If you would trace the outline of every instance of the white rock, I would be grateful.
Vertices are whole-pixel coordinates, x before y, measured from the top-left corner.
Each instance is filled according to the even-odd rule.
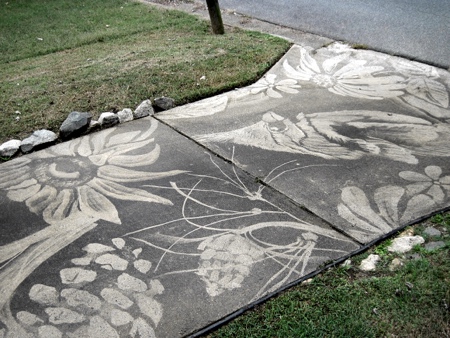
[[[110,304],[118,306],[123,309],[127,309],[133,305],[134,303],[127,297],[120,292],[116,290],[110,288],[106,288],[101,291],[101,296]]]
[[[120,326],[125,325],[133,321],[134,319],[131,315],[126,312],[120,310],[114,309],[111,312],[111,323],[115,326]]]
[[[62,332],[55,327],[50,325],[46,325],[39,327],[38,332],[38,334],[39,338],[62,338],[63,335]]]
[[[359,268],[363,271],[372,271],[376,269],[376,263],[380,260],[380,256],[378,255],[370,254],[366,259],[362,260]]]
[[[83,250],[89,253],[98,254],[104,253],[107,252],[115,251],[115,249],[109,246],[97,243],[91,243],[84,247]]]
[[[118,278],[118,287],[122,290],[128,290],[138,292],[143,292],[147,290],[147,286],[145,282],[139,279],[129,275],[126,273],[122,273]]]
[[[99,264],[104,265],[110,266],[112,269],[120,271],[124,271],[127,269],[128,265],[128,261],[124,259],[123,259],[118,256],[114,254],[108,254],[110,253],[102,255],[96,258],[95,263]]]
[[[61,269],[60,274],[61,280],[63,284],[76,284],[86,282],[91,282],[95,280],[97,275],[98,274],[94,271],[80,268],[68,268],[66,269]]]
[[[74,307],[80,307],[85,309],[94,310],[99,310],[101,307],[101,301],[97,296],[93,295],[87,291],[72,288],[68,288],[70,289],[65,289],[61,291],[61,296],[65,298],[69,306]]]
[[[134,267],[140,272],[144,274],[146,274],[151,268],[152,264],[150,261],[142,259],[140,259],[133,262]]]
[[[16,317],[22,324],[30,326],[40,323],[43,323],[43,320],[36,315],[26,311],[19,311],[16,315]]]
[[[133,120],[133,113],[131,109],[127,108],[126,108],[121,111],[120,110],[117,114],[119,118],[120,123],[128,122],[129,121]]]
[[[6,142],[0,145],[0,157],[10,157],[17,153],[19,151],[21,143],[21,141],[19,140],[14,139]]]
[[[123,247],[124,247],[126,243],[124,239],[120,238],[116,238],[112,239],[113,244],[119,249],[123,249]]]
[[[420,236],[405,236],[403,237],[399,237],[394,239],[391,245],[387,248],[389,252],[401,253],[405,253],[410,251],[415,245],[424,243],[424,238]]]
[[[30,290],[29,295],[30,299],[42,305],[57,305],[58,303],[59,296],[57,291],[54,287],[50,287],[42,284],[35,284]]]
[[[107,323],[104,319],[99,316],[95,316],[90,319],[90,324],[88,330],[89,337],[102,338],[119,338],[119,336],[116,330]]]
[[[20,147],[22,151],[22,152],[27,153],[33,150],[38,146],[42,146],[53,143],[57,138],[57,136],[54,132],[47,130],[39,130],[34,132],[31,136],[23,140],[22,141]]]
[[[49,317],[49,321],[53,324],[67,324],[80,323],[82,322],[86,319],[83,315],[71,310],[64,308],[59,307],[57,308],[49,308],[45,309],[45,311],[48,315]]]
[[[133,114],[134,119],[136,119],[148,116],[154,114],[154,110],[152,106],[152,104],[150,100],[145,100],[138,106]]]
[[[350,267],[352,262],[351,259],[348,259],[342,263],[342,266],[345,267]]]

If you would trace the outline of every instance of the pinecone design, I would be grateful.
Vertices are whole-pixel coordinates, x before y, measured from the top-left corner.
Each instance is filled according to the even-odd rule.
[[[199,268],[197,273],[206,284],[206,290],[211,297],[218,296],[226,290],[231,290],[240,287],[243,280],[249,275],[252,265],[264,257],[264,253],[262,249],[253,243],[238,235],[234,234],[227,234],[219,237],[211,238],[204,241],[199,245],[198,249],[203,251],[200,257]]]

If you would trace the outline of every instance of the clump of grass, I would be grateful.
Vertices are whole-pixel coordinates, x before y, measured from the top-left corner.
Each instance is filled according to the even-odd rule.
[[[89,111],[97,118],[102,112],[136,107],[143,100],[160,96],[172,97],[179,105],[252,83],[272,66],[289,47],[289,43],[279,38],[230,28],[224,36],[216,36],[210,33],[209,23],[182,12],[163,10],[130,1],[118,0],[82,0],[75,2],[68,0],[18,0],[3,6],[5,10],[0,11],[0,28],[2,32],[0,47],[0,143],[12,138],[24,138],[37,129],[47,128],[56,132],[70,111]]]
[[[449,260],[450,246],[431,252],[422,249],[419,259],[406,260],[405,265],[395,272],[383,267],[374,272],[364,272],[353,266],[330,269],[314,278],[312,283],[295,287],[238,318],[209,335],[208,338],[227,337],[382,337],[450,337],[450,264]],[[450,212],[435,216],[428,221],[440,226],[450,227]],[[391,257],[395,255],[386,253],[387,241],[370,250]],[[358,261],[365,254],[351,260]]]

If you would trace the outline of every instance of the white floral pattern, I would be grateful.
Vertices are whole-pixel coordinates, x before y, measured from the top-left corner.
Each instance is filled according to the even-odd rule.
[[[300,91],[296,90],[302,86],[297,84],[297,81],[291,79],[287,79],[276,81],[277,75],[273,74],[269,74],[264,77],[248,88],[252,94],[257,94],[263,92],[269,97],[274,98],[281,98],[283,97],[278,91],[291,94],[296,94]]]
[[[82,249],[87,253],[84,257],[71,259],[75,267],[60,269],[60,285],[50,286],[43,284],[34,284],[30,289],[28,295],[32,303],[37,304],[41,311],[39,316],[26,309],[17,313],[16,317],[21,327],[9,332],[10,336],[21,337],[25,334],[35,334],[39,337],[81,337],[85,336],[103,338],[119,337],[119,330],[127,329],[130,337],[155,338],[155,329],[158,325],[163,315],[163,306],[156,298],[163,294],[165,289],[158,279],[148,279],[147,272],[136,268],[134,263],[146,261],[151,266],[151,262],[138,258],[142,252],[142,248],[135,248],[125,245],[123,238],[116,238],[112,240],[113,246],[106,245],[99,243],[90,243]],[[114,256],[114,262],[120,260],[127,263],[125,268],[111,266],[107,268],[98,259],[107,256]],[[105,277],[114,278],[115,284],[104,283]],[[64,324],[70,324],[69,331]]]
[[[284,60],[283,67],[288,77],[302,81],[310,81],[321,87],[327,88],[332,93],[343,96],[348,96],[366,99],[379,100],[396,97],[403,95],[406,85],[403,77],[395,75],[390,75],[384,76],[381,72],[385,69],[381,66],[368,66],[366,60],[354,60],[350,59],[350,53],[343,53],[333,57],[324,61],[320,67],[318,63],[308,52],[305,48],[296,45],[295,49],[299,52],[299,64],[293,67],[288,60]],[[338,66],[343,63],[341,67]]]
[[[406,188],[409,194],[413,195],[424,192],[427,195],[431,196],[435,201],[439,203],[443,202],[446,196],[450,191],[450,175],[442,176],[442,169],[438,166],[429,166],[425,168],[425,175],[423,174],[411,171],[403,171],[399,173],[400,177],[406,180],[414,183],[407,185]]]
[[[35,154],[25,159],[20,159],[0,167],[0,188],[8,190],[7,197],[14,201],[25,202],[29,209],[36,214],[42,213],[45,221],[50,224],[67,218],[72,213],[78,210],[97,219],[102,219],[113,223],[120,224],[120,220],[115,206],[111,203],[110,198],[158,203],[172,205],[169,200],[140,189],[126,187],[123,183],[128,183],[167,177],[180,174],[177,170],[160,173],[134,170],[135,168],[150,165],[158,159],[161,149],[157,143],[153,148],[147,146],[154,142],[149,137],[156,128],[155,122],[146,133],[139,132],[112,136],[114,128],[107,131],[107,135],[103,134],[95,134],[69,142]],[[133,151],[146,148],[150,150],[138,155],[129,155]],[[48,159],[53,159],[52,163],[48,165]]]

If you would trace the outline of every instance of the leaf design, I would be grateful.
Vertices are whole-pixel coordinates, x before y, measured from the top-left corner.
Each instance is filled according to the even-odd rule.
[[[166,120],[185,118],[194,118],[213,115],[224,110],[225,110],[229,100],[227,95],[219,95],[196,102],[172,109],[164,112],[158,113],[158,117],[160,117]]]
[[[163,313],[163,309],[160,303],[158,302],[154,299],[150,297],[146,296],[142,294],[139,294],[135,295],[135,300],[142,314],[150,318],[155,324],[157,326],[162,317]]]
[[[436,80],[424,77],[419,78],[414,78],[409,81],[406,88],[407,92],[421,99],[444,108],[447,108],[449,104],[449,97],[447,89],[444,85],[437,81]]]

